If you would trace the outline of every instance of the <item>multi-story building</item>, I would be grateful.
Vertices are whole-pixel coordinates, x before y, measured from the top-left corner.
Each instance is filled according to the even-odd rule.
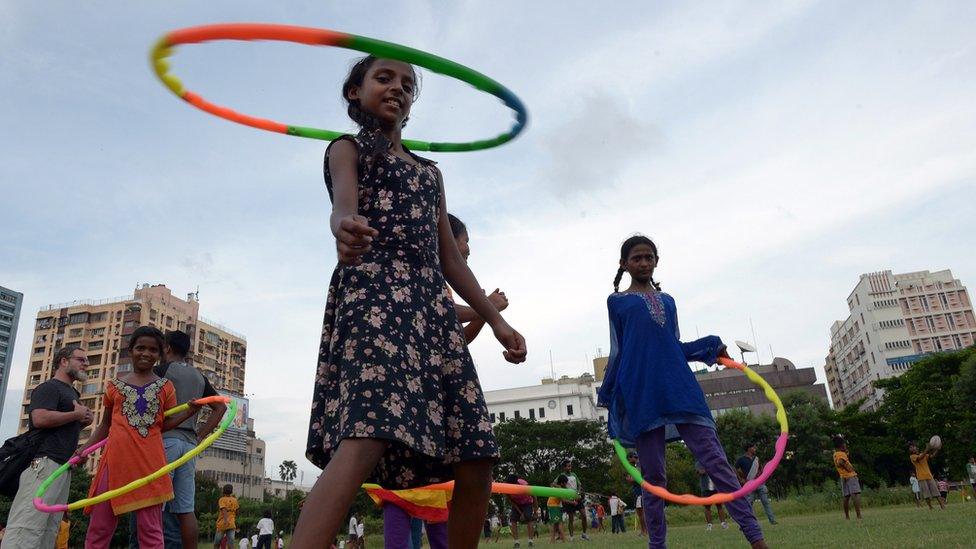
[[[3,407],[9,378],[10,366],[12,360],[17,332],[17,328],[24,294],[0,286],[0,415],[2,415]]]
[[[935,272],[923,271],[895,274],[889,270],[861,275],[860,280],[846,300],[850,314],[846,320],[834,322],[830,329],[831,339],[830,349],[825,361],[825,371],[835,407],[843,407],[863,399],[862,409],[876,409],[884,394],[873,386],[873,381],[899,375],[926,354],[965,348],[976,343],[976,320],[966,287],[948,269]]]
[[[775,414],[775,405],[768,400],[761,388],[750,381],[742,372],[732,369],[720,368],[712,371],[700,370],[696,372],[697,379],[704,393],[710,410],[715,417],[733,410],[745,410],[754,413]],[[814,368],[797,368],[790,360],[780,357],[775,357],[769,365],[751,365],[750,368],[761,376],[775,391],[781,397],[789,393],[798,391],[807,393],[828,403],[825,385],[816,382],[816,373]]]
[[[187,333],[193,343],[188,359],[208,377],[217,389],[238,396],[243,395],[246,355],[246,338],[200,316],[197,295],[190,293],[185,300],[175,296],[165,285],[144,285],[136,288],[132,295],[99,300],[78,301],[44,307],[37,314],[19,427],[22,433],[27,427],[27,408],[33,388],[52,377],[52,359],[57,350],[67,345],[77,345],[86,350],[89,361],[88,380],[78,388],[82,403],[92,409],[95,416],[93,426],[98,424],[103,413],[102,398],[106,381],[132,369],[131,358],[127,350],[129,336],[140,325],[154,326],[163,331],[177,329]],[[93,427],[82,431],[81,439],[85,440]],[[93,468],[95,460],[89,460],[89,468]]]
[[[232,396],[237,404],[237,416],[222,436],[215,441],[213,445],[202,452],[196,463],[196,469],[202,475],[213,480],[221,487],[229,483],[233,487],[235,495],[241,498],[262,500],[265,492],[266,444],[262,439],[256,437],[253,418],[248,417],[248,399]]]
[[[596,389],[600,386],[591,374],[585,373],[578,377],[563,376],[555,380],[549,378],[543,379],[539,385],[496,390],[484,392],[491,421],[494,424],[511,419],[522,418],[544,421],[606,418],[606,410],[596,408]]]

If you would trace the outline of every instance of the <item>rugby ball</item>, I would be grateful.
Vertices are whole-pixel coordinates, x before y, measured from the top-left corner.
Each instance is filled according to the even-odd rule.
[[[942,443],[940,436],[935,435],[931,437],[929,443],[929,447],[936,450],[941,449]]]

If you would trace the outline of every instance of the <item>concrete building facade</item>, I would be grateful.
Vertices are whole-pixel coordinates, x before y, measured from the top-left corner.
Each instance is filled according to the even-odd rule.
[[[81,432],[81,441],[85,440],[103,417],[102,399],[106,382],[132,369],[131,359],[127,349],[129,337],[136,328],[144,325],[157,327],[163,332],[176,329],[186,332],[193,342],[189,358],[211,381],[217,389],[236,396],[243,394],[246,359],[246,338],[200,316],[197,296],[191,292],[185,300],[174,296],[167,286],[142,284],[131,295],[108,299],[80,301],[43,307],[37,314],[20,418],[19,433],[27,429],[27,409],[33,389],[52,377],[52,359],[57,350],[65,346],[77,345],[86,351],[89,361],[88,380],[77,388],[81,394],[81,403],[91,408],[95,416],[93,425]],[[93,471],[98,459],[88,460],[88,468]]]
[[[721,368],[711,371],[701,370],[695,373],[714,418],[734,410],[742,410],[757,414],[775,414],[775,405],[768,400],[762,390],[738,370]],[[817,383],[815,368],[797,368],[790,360],[780,357],[775,357],[770,365],[750,365],[751,369],[765,379],[780,397],[792,392],[800,391],[811,395],[828,404],[826,387],[821,383]]]
[[[23,299],[23,294],[0,286],[0,416],[2,414],[9,377],[10,367],[13,356],[19,320]]]
[[[525,418],[543,422],[548,421],[586,419],[606,419],[606,410],[596,408],[596,391],[599,385],[591,374],[586,373],[578,377],[563,376],[555,380],[549,378],[543,379],[539,385],[496,390],[484,392],[491,422],[495,424],[517,418]]]
[[[564,376],[557,380],[545,379],[538,385],[484,392],[492,424],[515,418],[525,418],[542,421],[585,419],[607,421],[607,409],[596,408],[597,392],[602,384],[607,365],[607,356],[593,359],[594,375],[586,373],[578,377]],[[775,407],[758,387],[739,371],[721,368],[713,371],[700,370],[695,373],[713,417],[735,410],[743,410],[755,413],[775,414]],[[817,383],[815,368],[798,368],[788,359],[777,357],[769,365],[751,365],[781,396],[794,391],[801,391],[827,402],[827,390],[823,383]]]
[[[926,354],[961,349],[976,344],[976,321],[967,288],[947,269],[938,272],[923,271],[895,274],[888,270],[863,275],[846,300],[850,314],[845,320],[834,322],[830,329],[830,347],[824,366],[834,406],[841,408],[863,399],[862,409],[876,409],[884,394],[873,386],[873,381],[900,375]]]

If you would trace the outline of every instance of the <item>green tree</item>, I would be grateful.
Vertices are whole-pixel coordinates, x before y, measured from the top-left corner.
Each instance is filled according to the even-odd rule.
[[[495,433],[500,449],[500,458],[496,472],[496,478],[503,478],[512,472],[526,479],[530,484],[549,486],[562,469],[562,462],[567,459],[574,460],[574,470],[586,492],[606,493],[611,485],[608,472],[613,456],[604,425],[598,421],[584,420],[539,422],[523,418],[510,420],[496,426]]]
[[[976,410],[971,399],[976,393],[976,375],[973,371],[976,351],[972,348],[956,352],[932,354],[920,360],[901,376],[874,381],[875,386],[886,391],[880,409],[881,415],[900,439],[904,462],[908,462],[907,441],[915,441],[922,448],[932,435],[941,435],[944,450],[929,463],[934,475],[939,475],[947,468],[951,477],[963,477],[966,458],[973,453],[973,427],[976,423]]]

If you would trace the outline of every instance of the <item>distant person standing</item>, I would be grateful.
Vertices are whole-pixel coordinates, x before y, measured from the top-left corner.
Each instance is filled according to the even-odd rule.
[[[917,478],[913,472],[909,478],[910,484],[913,494],[916,506],[921,508],[920,484]]]
[[[844,438],[838,435],[833,437],[833,442],[835,447],[835,451],[833,455],[833,461],[840,478],[843,500],[843,507],[845,519],[849,520],[849,504],[851,499],[853,499],[857,520],[861,520],[860,496],[861,490],[858,477],[849,459],[847,446]]]
[[[20,475],[19,488],[13,500],[7,519],[7,528],[1,544],[4,549],[33,549],[54,547],[63,513],[43,513],[34,508],[33,499],[41,483],[63,464],[68,461],[77,449],[81,429],[91,424],[94,419],[91,410],[77,402],[81,395],[73,388],[72,382],[87,380],[88,359],[84,350],[76,346],[60,348],[55,354],[52,363],[55,376],[33,389],[28,406],[28,426],[31,431],[40,430],[40,440],[30,465]],[[49,486],[44,500],[50,504],[65,504],[68,500],[71,473],[70,469]]]
[[[745,482],[753,480],[758,476],[760,469],[760,463],[756,451],[756,445],[750,442],[746,444],[744,448],[745,452],[736,462],[736,472],[739,477],[740,483],[744,484]],[[758,495],[770,524],[777,524],[770,502],[767,487],[763,483],[753,492],[746,496],[750,509],[754,502],[756,495]]]
[[[973,493],[974,498],[976,498],[976,457],[971,456],[967,464],[967,469],[969,480]]]
[[[511,507],[509,519],[515,548],[519,548],[520,544],[518,528],[519,523],[526,524],[528,545],[533,547],[534,527],[534,517],[535,511],[534,506],[535,498],[530,495],[524,494],[506,495]],[[516,484],[528,486],[528,482],[514,474],[510,474],[506,479],[507,484]]]
[[[929,458],[935,456],[939,451],[926,447],[926,450],[920,452],[916,444],[913,442],[909,444],[910,460],[915,467],[916,473],[916,477],[920,485],[921,491],[921,495],[925,500],[930,510],[933,509],[931,499],[936,497],[941,509],[945,509],[945,505],[944,501],[940,496],[938,486],[930,470],[928,462]]]
[[[700,462],[696,460],[694,465],[699,475],[701,497],[708,497],[716,493],[715,485]],[[722,529],[728,529],[727,516],[723,505],[719,503],[715,505]],[[713,525],[711,505],[703,505],[706,522],[706,530],[711,532]]]
[[[216,548],[226,547],[228,549],[233,549],[236,527],[236,515],[239,508],[239,503],[237,499],[233,494],[233,486],[228,484],[223,487],[223,495],[218,502],[218,514],[215,531],[214,546]]]
[[[581,496],[574,500],[564,500],[562,507],[568,518],[567,522],[569,535],[569,541],[573,541],[574,533],[574,516],[579,515],[581,526],[581,539],[588,542],[590,538],[586,534],[587,527],[583,501],[582,486],[577,476],[573,471],[573,467],[572,460],[567,459],[563,463],[563,473],[567,478],[567,482],[566,487],[577,492]]]
[[[612,492],[608,502],[610,508],[611,524],[611,530],[613,534],[625,532],[624,510],[627,504],[617,496],[615,492]]]

